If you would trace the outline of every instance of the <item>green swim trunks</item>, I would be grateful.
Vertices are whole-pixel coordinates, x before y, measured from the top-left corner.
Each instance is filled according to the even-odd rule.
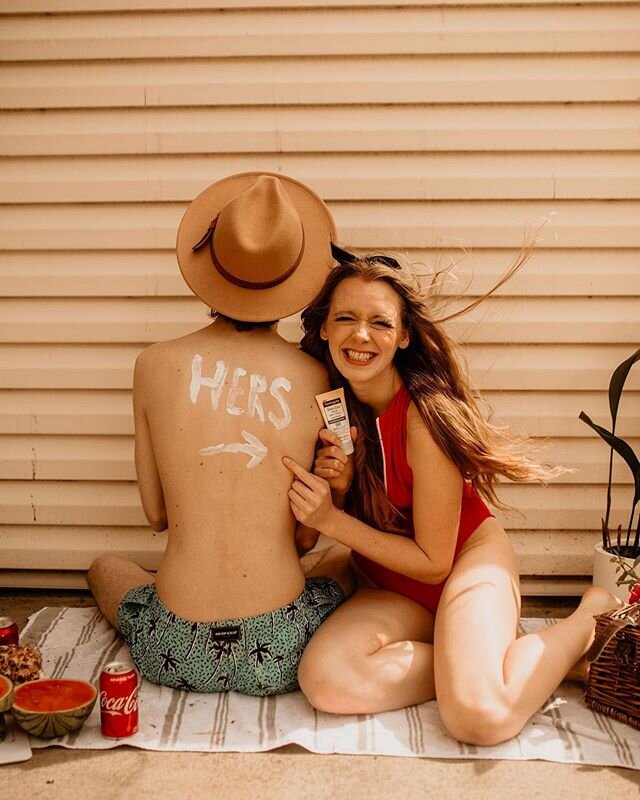
[[[124,596],[117,613],[118,626],[129,646],[132,658],[140,673],[151,682],[194,692],[236,691],[244,694],[262,696],[286,693],[298,689],[297,670],[304,648],[317,628],[345,599],[344,592],[334,580],[326,577],[307,578],[304,591],[298,598],[282,608],[256,616],[212,622],[193,622],[178,616],[167,609],[157,596],[155,584],[142,585],[131,590]]]

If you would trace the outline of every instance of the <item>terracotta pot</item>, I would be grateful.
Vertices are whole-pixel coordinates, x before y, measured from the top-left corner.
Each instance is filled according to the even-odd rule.
[[[622,573],[616,571],[617,562],[611,562],[612,554],[603,549],[602,544],[597,544],[594,549],[593,581],[593,585],[603,588],[620,598],[623,602],[627,602],[630,592],[630,588],[628,585],[618,586],[615,579],[621,577]],[[634,558],[623,558],[623,561],[631,568]]]

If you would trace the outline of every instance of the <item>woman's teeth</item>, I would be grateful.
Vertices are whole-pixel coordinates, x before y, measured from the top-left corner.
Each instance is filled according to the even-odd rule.
[[[372,353],[361,352],[352,350],[345,350],[347,357],[351,360],[358,361],[364,363],[368,362],[370,360],[374,357],[374,354]]]

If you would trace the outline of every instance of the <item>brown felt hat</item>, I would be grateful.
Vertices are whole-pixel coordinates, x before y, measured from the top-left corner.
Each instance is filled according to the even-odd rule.
[[[212,308],[233,319],[256,322],[282,319],[302,309],[317,295],[334,263],[330,247],[336,236],[335,224],[327,207],[320,197],[302,183],[281,174],[248,172],[233,175],[215,182],[194,199],[183,216],[177,235],[177,258],[183,277],[195,295]]]

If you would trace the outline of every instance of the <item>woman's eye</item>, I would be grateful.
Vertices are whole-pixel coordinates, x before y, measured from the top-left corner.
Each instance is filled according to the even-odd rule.
[[[351,323],[354,321],[353,318],[345,315],[341,315],[336,317],[335,316],[334,321],[337,322],[347,323]]]
[[[389,322],[382,320],[371,322],[371,326],[375,329],[382,330],[389,330],[393,329],[393,325]]]

